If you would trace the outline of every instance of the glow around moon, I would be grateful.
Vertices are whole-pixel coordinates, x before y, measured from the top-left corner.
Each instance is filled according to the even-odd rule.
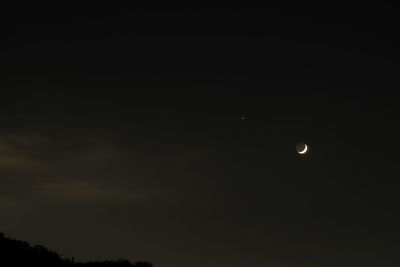
[[[308,150],[308,148],[307,144],[303,143],[298,143],[296,146],[296,151],[300,154],[306,154]]]

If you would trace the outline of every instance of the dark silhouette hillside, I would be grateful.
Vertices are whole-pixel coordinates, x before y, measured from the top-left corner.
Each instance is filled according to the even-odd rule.
[[[152,264],[145,262],[137,262],[133,264],[127,260],[107,261],[101,261],[81,263],[75,263],[73,259],[63,259],[55,252],[51,251],[44,247],[39,245],[33,246],[26,242],[8,238],[2,233],[0,233],[0,266],[4,266],[11,267],[15,266],[24,267],[45,267],[49,266],[56,267],[60,266],[65,267],[81,266],[84,267],[95,267],[99,266],[110,267],[152,267]]]

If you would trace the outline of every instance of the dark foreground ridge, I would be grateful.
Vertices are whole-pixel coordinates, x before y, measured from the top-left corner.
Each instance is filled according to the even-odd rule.
[[[79,263],[74,262],[74,259],[63,259],[55,252],[51,251],[44,247],[39,245],[33,246],[26,242],[8,238],[2,233],[0,233],[0,266],[4,266],[11,267],[15,266],[24,267],[28,266],[31,267],[44,267],[49,266],[56,267],[61,266],[66,267],[75,266],[94,267],[98,266],[117,267],[152,267],[152,264],[145,262],[137,262],[133,264],[129,261],[120,259],[116,261],[102,261]]]

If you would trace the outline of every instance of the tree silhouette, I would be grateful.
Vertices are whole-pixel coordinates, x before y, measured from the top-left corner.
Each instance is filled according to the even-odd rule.
[[[73,267],[77,266],[90,267],[114,267],[154,267],[151,263],[140,261],[136,262],[133,264],[127,260],[121,259],[114,261],[100,261],[81,263],[75,263],[74,258],[68,259],[62,259],[58,253],[49,250],[43,246],[37,245],[32,247],[26,242],[8,238],[2,233],[0,233],[0,266],[11,267],[37,267]]]

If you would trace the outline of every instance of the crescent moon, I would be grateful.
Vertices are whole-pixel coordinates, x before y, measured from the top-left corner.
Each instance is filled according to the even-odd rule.
[[[305,143],[304,145],[304,149],[302,151],[298,151],[299,154],[305,154],[307,152],[308,148],[308,147]]]

